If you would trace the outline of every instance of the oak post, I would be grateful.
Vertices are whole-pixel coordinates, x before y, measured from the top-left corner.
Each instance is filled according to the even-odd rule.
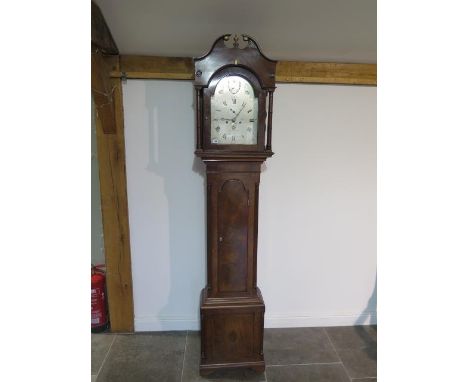
[[[92,63],[92,92],[95,105],[96,135],[98,154],[99,172],[101,199],[101,208],[105,253],[108,306],[112,332],[134,332],[133,291],[130,252],[129,221],[128,216],[125,159],[124,124],[123,118],[122,89],[120,78],[110,78],[109,73],[120,70],[118,50],[98,6],[92,2],[92,39],[91,43]]]

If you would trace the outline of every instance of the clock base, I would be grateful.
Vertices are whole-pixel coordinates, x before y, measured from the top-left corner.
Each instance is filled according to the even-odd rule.
[[[262,373],[265,369],[263,350],[264,311],[265,307],[260,290],[256,288],[255,295],[247,297],[221,297],[215,298],[207,297],[206,287],[201,294],[201,351],[200,374],[205,375],[220,369],[249,368]]]
[[[265,362],[263,361],[261,362],[250,362],[234,363],[216,364],[206,365],[200,364],[200,376],[206,377],[212,374],[216,371],[220,370],[233,369],[245,369],[247,368],[253,370],[258,373],[261,373],[265,371]]]

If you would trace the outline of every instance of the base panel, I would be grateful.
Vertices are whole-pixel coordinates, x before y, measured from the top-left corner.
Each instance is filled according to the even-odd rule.
[[[263,350],[263,335],[265,306],[260,292],[257,288],[257,294],[249,297],[236,297],[208,298],[205,290],[202,291],[201,304],[201,352],[200,373],[205,375],[219,369],[240,368],[250,368],[260,372],[265,370]]]
[[[215,364],[200,364],[200,375],[207,376],[218,370],[234,369],[247,368],[255,371],[260,373],[265,371],[265,361],[259,362],[251,362],[237,363]]]

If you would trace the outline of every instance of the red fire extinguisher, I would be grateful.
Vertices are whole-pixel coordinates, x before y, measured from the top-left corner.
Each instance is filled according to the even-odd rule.
[[[108,328],[107,309],[106,295],[105,292],[105,271],[102,269],[106,266],[102,264],[98,265],[92,265],[91,271],[91,332],[102,332]]]

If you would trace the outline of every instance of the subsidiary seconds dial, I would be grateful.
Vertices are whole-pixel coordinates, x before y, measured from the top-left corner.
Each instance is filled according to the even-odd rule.
[[[221,79],[216,86],[214,94],[211,98],[211,144],[222,144],[251,145],[257,143],[258,109],[258,100],[254,93],[252,86],[247,80],[239,76],[229,76]]]

